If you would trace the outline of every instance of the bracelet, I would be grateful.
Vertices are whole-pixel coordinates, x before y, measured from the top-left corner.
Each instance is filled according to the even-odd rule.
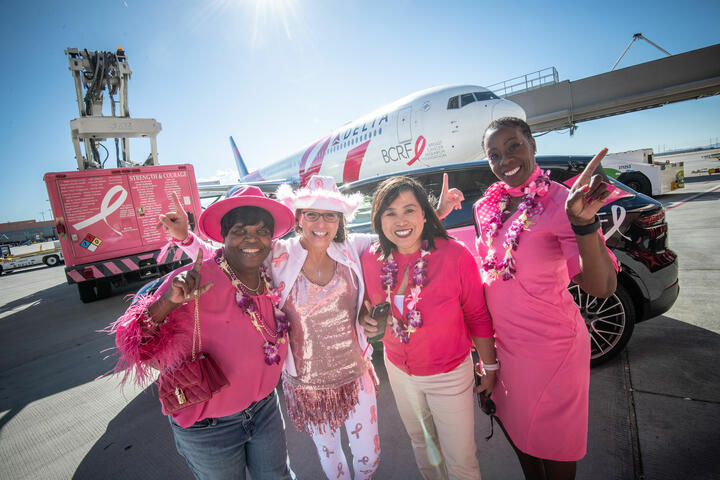
[[[173,238],[172,237],[171,242],[180,246],[188,246],[192,244],[194,239],[193,238],[189,231],[188,234],[185,240],[181,241],[178,240]]]
[[[500,366],[498,361],[496,359],[496,362],[491,364],[487,363],[481,362],[482,366],[483,371],[495,371],[499,370]]]
[[[576,235],[587,235],[596,232],[600,227],[600,221],[598,216],[596,213],[593,223],[586,225],[580,225],[570,224],[573,231]]]

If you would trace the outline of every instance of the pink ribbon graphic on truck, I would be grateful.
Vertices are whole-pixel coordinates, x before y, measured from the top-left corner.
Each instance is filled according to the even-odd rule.
[[[79,231],[101,220],[103,220],[109,228],[120,236],[122,236],[121,232],[113,228],[107,221],[107,217],[121,207],[127,198],[128,194],[126,190],[121,185],[115,185],[108,190],[101,202],[99,213],[87,219],[77,223],[71,226],[77,231]],[[111,199],[119,192],[119,196],[110,204]]]

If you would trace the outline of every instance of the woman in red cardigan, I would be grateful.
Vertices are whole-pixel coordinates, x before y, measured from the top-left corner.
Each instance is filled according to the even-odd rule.
[[[475,344],[486,370],[479,390],[490,393],[494,387],[497,364],[494,347],[492,322],[486,308],[480,275],[474,258],[464,245],[449,237],[432,207],[422,186],[411,178],[400,176],[386,180],[378,188],[373,202],[372,224],[380,239],[361,256],[369,308],[387,301],[391,306],[383,339],[386,368],[401,418],[410,437],[419,470],[424,478],[480,479],[474,436],[474,376],[470,350]],[[377,321],[365,315],[363,325],[368,337],[379,335]]]

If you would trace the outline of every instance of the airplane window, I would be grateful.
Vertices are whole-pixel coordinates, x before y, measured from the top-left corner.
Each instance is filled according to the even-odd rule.
[[[474,92],[475,98],[476,96],[477,101],[491,100],[495,99],[499,99],[499,97],[492,92],[488,91],[484,92]]]
[[[451,97],[448,102],[447,109],[455,109],[459,108],[458,100],[458,96],[454,96],[456,97]]]
[[[470,94],[463,94],[461,97],[461,107],[463,107],[475,101],[475,99],[472,93],[468,93]]]

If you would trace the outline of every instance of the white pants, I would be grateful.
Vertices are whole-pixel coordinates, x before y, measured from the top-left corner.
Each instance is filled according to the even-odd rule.
[[[380,451],[377,420],[377,407],[375,386],[370,375],[367,371],[358,381],[360,385],[359,402],[344,423],[353,457],[353,469],[355,473],[354,480],[360,480],[371,479],[378,467]],[[312,437],[319,455],[323,470],[328,479],[334,480],[341,479],[351,479],[350,473],[341,443],[341,434],[340,430],[333,432],[327,425],[323,433],[318,433],[316,428]]]
[[[442,479],[466,479],[479,480],[481,476],[477,458],[474,431],[474,382],[471,355],[452,371],[436,375],[422,376],[409,375],[396,367],[385,357],[385,364],[399,413],[410,438],[418,467],[423,478],[427,480]]]

